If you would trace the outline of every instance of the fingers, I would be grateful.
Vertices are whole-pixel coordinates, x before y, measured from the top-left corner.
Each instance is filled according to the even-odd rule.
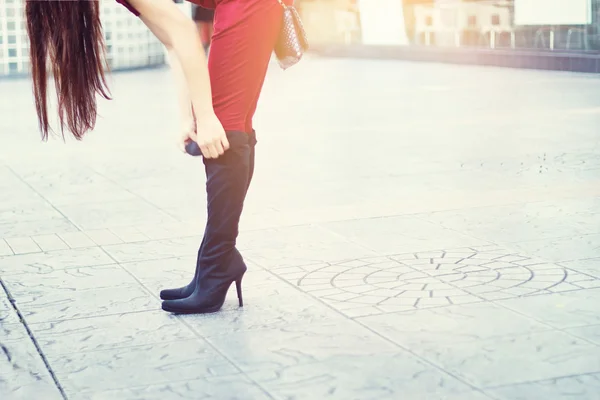
[[[226,136],[224,134],[222,137],[215,139],[212,143],[204,144],[198,144],[201,150],[204,157],[210,159],[214,159],[224,154],[225,151],[229,149],[229,143]]]
[[[212,154],[211,147],[213,146],[199,145],[200,148],[202,153],[203,157],[208,159],[215,158]]]
[[[222,145],[221,141],[217,141],[214,146],[219,156],[223,155],[225,150]]]
[[[219,156],[223,154],[223,149],[221,148],[219,153],[219,149],[216,144],[212,143],[214,144],[205,145],[201,145],[200,148],[204,157],[208,159],[215,159],[219,157]]]
[[[221,139],[220,138],[220,143],[225,152],[227,150],[230,148],[230,145],[226,135],[223,135]]]

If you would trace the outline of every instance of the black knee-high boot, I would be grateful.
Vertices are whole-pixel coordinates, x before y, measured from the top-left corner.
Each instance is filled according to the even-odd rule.
[[[164,300],[173,300],[186,298],[194,292],[198,278],[199,267],[201,254],[204,246],[205,239],[203,239],[198,252],[196,268],[194,276],[190,283],[187,285],[182,287],[171,289],[165,289],[160,292],[160,298]],[[255,132],[248,135],[248,144],[250,147],[250,155],[248,173],[248,181],[246,190],[248,190],[253,177],[255,161],[255,146],[257,142]],[[206,237],[206,230],[204,235]]]
[[[241,288],[241,280],[247,269],[242,257],[235,247],[244,200],[247,193],[251,167],[251,136],[243,132],[227,132],[231,148],[217,159],[203,159],[207,176],[208,217],[203,244],[199,252],[195,284],[192,292],[188,297],[174,300],[164,300],[162,307],[165,311],[180,313],[201,313],[216,312],[222,307],[228,289],[232,283],[236,283],[240,305],[242,305]]]

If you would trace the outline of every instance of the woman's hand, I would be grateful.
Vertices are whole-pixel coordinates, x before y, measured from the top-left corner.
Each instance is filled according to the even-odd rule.
[[[186,147],[189,143],[196,140],[196,125],[194,119],[187,121],[183,122],[181,126],[181,133],[178,139],[178,147],[182,152],[187,154]]]
[[[217,158],[230,147],[222,125],[214,113],[212,101],[212,94],[206,57],[195,23],[179,9],[172,0],[129,0],[130,4],[140,13],[140,18],[159,39],[174,55],[179,61],[184,78],[190,100],[197,117],[196,124],[196,135],[195,140],[205,158]],[[191,139],[191,132],[185,134]]]
[[[229,149],[229,143],[224,129],[221,123],[213,112],[203,116],[197,116],[196,121],[196,130],[194,138],[189,138],[195,140],[202,152],[204,158],[210,159],[214,159],[224,154],[225,151]]]

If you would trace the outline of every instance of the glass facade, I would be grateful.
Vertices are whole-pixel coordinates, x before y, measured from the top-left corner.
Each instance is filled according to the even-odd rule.
[[[499,48],[519,50],[532,50],[590,52],[600,52],[600,0],[562,0],[556,3],[555,10],[550,10],[551,2],[524,0],[444,0],[405,0],[404,5],[406,30],[411,44],[433,46],[480,47],[491,49]]]
[[[419,46],[524,50],[535,50],[565,52],[600,53],[600,0],[383,0],[295,0],[302,13],[311,42],[318,44],[374,44],[407,46]],[[527,20],[527,13],[537,16],[536,20]],[[521,19],[515,16],[516,8]],[[562,22],[556,15],[565,17]],[[382,25],[387,25],[389,29],[383,29]],[[551,3],[556,8],[551,11]],[[545,25],[544,18],[549,22]]]
[[[113,70],[159,65],[164,64],[166,59],[164,47],[138,18],[134,16],[124,7],[112,0],[101,0],[101,17],[104,28],[108,60],[110,66]],[[28,74],[29,68],[29,49],[24,17],[24,0],[0,0],[0,76]],[[179,5],[189,15],[189,3]]]
[[[23,9],[23,2],[19,0],[0,0],[0,75],[17,74],[28,68],[28,41],[25,29],[25,23],[22,17]]]

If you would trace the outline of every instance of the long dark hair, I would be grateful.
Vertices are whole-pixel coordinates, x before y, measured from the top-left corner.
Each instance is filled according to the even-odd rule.
[[[101,22],[99,16],[99,1],[95,0],[27,0],[25,9],[27,28],[30,41],[30,55],[34,97],[39,124],[43,139],[47,140],[49,130],[47,91],[48,72],[51,72],[54,78],[58,100],[58,112],[63,138],[65,125],[75,138],[81,139],[86,132],[94,128],[97,115],[97,106],[96,93],[105,98],[110,99],[104,73],[106,67],[104,42]]]

